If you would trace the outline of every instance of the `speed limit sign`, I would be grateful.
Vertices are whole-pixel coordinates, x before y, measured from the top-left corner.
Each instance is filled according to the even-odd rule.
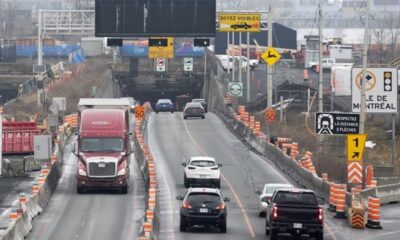
[[[145,115],[144,107],[142,106],[135,106],[135,118],[141,120],[139,119],[143,119]]]

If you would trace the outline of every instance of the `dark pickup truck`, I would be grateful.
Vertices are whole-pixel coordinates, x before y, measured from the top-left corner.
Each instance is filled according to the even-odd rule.
[[[323,240],[323,210],[319,207],[317,199],[313,191],[302,189],[296,189],[292,190],[277,190],[268,204],[266,215],[266,235],[269,235],[270,239],[273,240],[278,239],[278,233],[289,233],[295,236],[300,236],[306,234],[318,240]]]

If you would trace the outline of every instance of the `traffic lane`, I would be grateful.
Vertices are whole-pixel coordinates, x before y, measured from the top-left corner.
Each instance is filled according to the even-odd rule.
[[[163,179],[166,174],[171,176],[171,181],[168,185],[176,191],[171,191],[170,199],[172,199],[174,207],[170,214],[173,214],[173,230],[169,235],[163,234],[161,239],[173,239],[174,234],[176,239],[208,239],[211,235],[203,233],[215,234],[218,230],[214,229],[194,228],[190,229],[191,231],[183,233],[179,233],[179,209],[181,202],[174,199],[178,195],[183,195],[188,190],[183,187],[183,173],[184,169],[181,165],[183,159],[187,160],[192,156],[204,155],[188,136],[184,127],[182,113],[175,113],[174,115],[164,114],[153,115],[150,120],[149,137],[150,148],[155,159],[157,168],[159,172],[159,179]],[[228,227],[227,233],[218,236],[219,239],[252,239],[252,238],[243,219],[242,209],[238,207],[233,195],[229,192],[229,188],[223,182],[221,189],[224,196],[231,198],[231,202],[227,204],[228,210],[228,217],[227,221]],[[172,217],[163,215],[162,223],[167,224],[165,219],[166,217],[169,221]],[[161,189],[159,194],[163,195],[163,189]],[[187,121],[197,121],[196,119]],[[161,229],[166,229],[162,225]]]
[[[162,165],[161,175],[169,173],[174,182],[169,184],[173,186],[178,193],[184,194],[186,190],[183,186],[183,167],[180,167],[181,160],[184,156],[197,155],[208,155],[216,157],[217,161],[223,164],[222,171],[227,181],[223,180],[221,188],[222,193],[230,198],[231,202],[227,204],[228,208],[228,233],[218,236],[222,239],[226,238],[233,239],[265,239],[265,219],[258,217],[257,205],[258,197],[255,193],[265,182],[289,182],[285,178],[268,163],[260,159],[230,133],[215,115],[208,113],[205,120],[191,119],[183,122],[181,113],[175,113],[175,116],[164,114],[150,118],[149,136],[150,148],[157,163],[166,160],[167,164]],[[204,232],[214,233],[213,229],[191,229],[195,232],[179,233],[178,229],[179,211],[179,202],[170,213],[175,213],[174,224],[174,233],[177,239],[200,239],[210,237],[206,234],[198,234]],[[252,237],[250,228],[254,233],[254,238]],[[214,121],[216,126],[212,128]],[[187,130],[184,123],[188,125]],[[245,214],[248,221],[244,218]]]
[[[209,114],[209,125],[193,124],[186,122],[190,133],[199,145],[210,155],[216,157],[216,159],[223,159],[222,163],[225,165],[222,168],[225,177],[235,189],[242,201],[257,237],[265,237],[265,218],[259,218],[257,209],[258,195],[254,194],[254,190],[259,189],[266,183],[290,183],[290,179],[275,169],[271,162],[252,152],[229,131],[225,127],[221,120],[215,115]],[[325,239],[347,239],[345,238],[337,238],[334,233],[325,223]],[[209,143],[208,138],[207,129],[214,129],[212,137],[213,141]],[[292,239],[288,236],[282,236],[282,239]]]
[[[53,194],[48,205],[43,213],[33,220],[33,228],[27,239],[69,239],[134,239],[138,236],[141,219],[144,213],[144,184],[137,166],[136,161],[131,161],[131,166],[130,187],[127,195],[122,195],[115,191],[95,191],[85,194],[76,194],[76,165],[77,159],[71,152],[72,146],[68,145],[66,149],[65,154],[62,177],[59,181],[57,188]]]

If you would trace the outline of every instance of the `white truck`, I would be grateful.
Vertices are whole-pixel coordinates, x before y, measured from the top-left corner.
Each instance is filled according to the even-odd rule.
[[[233,68],[233,59],[235,60],[236,64],[236,66],[239,66],[240,56],[229,56],[228,58],[228,55],[217,55],[215,56],[219,59],[224,70],[225,71],[231,71]],[[247,58],[248,57],[242,56],[242,68],[244,71],[249,63],[249,65],[251,70],[256,69],[254,68],[258,67],[258,60],[254,59],[250,59],[249,62]]]

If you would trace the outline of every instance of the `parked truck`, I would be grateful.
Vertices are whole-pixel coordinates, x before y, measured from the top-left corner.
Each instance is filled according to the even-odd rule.
[[[90,99],[80,99],[78,106],[79,112],[79,129],[77,141],[75,145],[75,153],[78,159],[77,170],[77,193],[83,193],[87,189],[120,189],[120,193],[127,193],[130,173],[131,136],[133,125],[131,121],[133,118],[131,111],[132,106],[130,101],[126,98],[116,99],[100,99],[92,98]]]

